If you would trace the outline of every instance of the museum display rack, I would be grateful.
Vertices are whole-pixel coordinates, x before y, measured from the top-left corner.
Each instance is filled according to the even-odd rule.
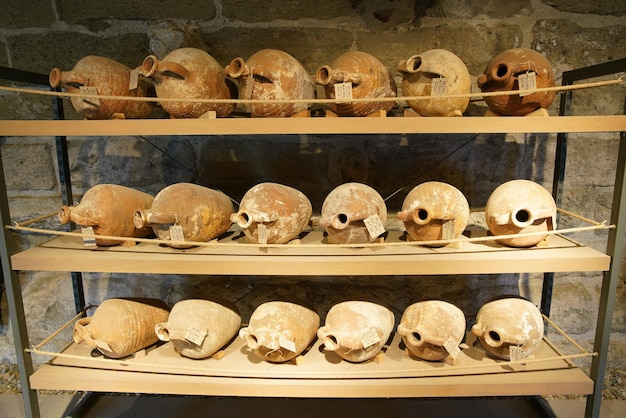
[[[361,118],[294,118],[277,120],[241,118],[178,120],[123,120],[101,121],[71,120],[0,120],[0,136],[56,137],[63,199],[72,202],[65,137],[159,135],[321,134],[325,135],[371,133],[389,134],[456,133],[558,133],[554,193],[558,205],[564,174],[568,132],[621,132],[616,180],[606,253],[594,250],[561,234],[553,234],[545,245],[524,249],[505,247],[471,236],[454,246],[437,248],[404,244],[398,232],[391,232],[385,243],[356,246],[324,246],[320,229],[305,236],[300,245],[264,246],[239,244],[234,237],[183,251],[141,241],[137,245],[85,249],[81,238],[69,233],[16,253],[4,179],[0,179],[2,238],[5,244],[0,253],[15,340],[26,414],[30,418],[40,416],[36,389],[229,396],[363,398],[562,395],[588,395],[586,415],[598,417],[615,294],[622,255],[625,214],[624,170],[626,163],[626,116],[568,116],[571,92],[562,96],[561,116],[536,118],[502,117],[417,118],[413,117]],[[582,354],[593,357],[590,376],[571,363],[573,357],[563,353],[546,338],[533,358],[509,362],[485,356],[471,333],[466,336],[465,347],[454,364],[425,362],[409,358],[396,334],[387,345],[383,361],[352,364],[324,351],[317,341],[298,364],[271,364],[252,358],[238,340],[225,347],[224,357],[197,361],[179,357],[169,343],[151,348],[125,360],[92,358],[88,349],[72,343],[60,353],[51,353],[51,360],[34,371],[17,271],[58,271],[72,273],[77,309],[82,314],[85,308],[80,272],[228,275],[342,275],[364,276],[407,275],[488,274],[544,272],[542,311],[549,314],[553,272],[603,272],[603,277],[595,344],[591,354],[572,341]],[[626,60],[622,60],[563,74],[563,84],[626,70]],[[24,81],[20,72],[0,73],[0,78]]]

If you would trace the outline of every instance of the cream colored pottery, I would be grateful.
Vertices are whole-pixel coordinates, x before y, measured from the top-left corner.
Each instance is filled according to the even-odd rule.
[[[131,69],[123,64],[105,57],[89,55],[80,59],[70,71],[62,71],[58,68],[52,69],[49,76],[49,82],[52,87],[60,87],[73,94],[95,94],[103,96],[144,97],[154,97],[154,90],[150,84],[144,80],[139,79],[136,88],[130,90]],[[145,101],[71,97],[71,103],[77,112],[87,119],[136,118],[145,118],[155,109],[155,102]],[[95,88],[97,92],[82,91],[81,88]]]
[[[258,306],[252,314],[248,326],[240,329],[239,336],[245,340],[248,347],[257,356],[271,363],[280,363],[288,361],[296,357],[309,347],[315,338],[320,322],[319,315],[310,309],[296,303],[281,301],[270,301]]]
[[[468,70],[464,62],[452,52],[442,49],[432,49],[410,57],[406,60],[399,63],[397,69],[403,77],[402,84],[402,92],[405,97],[415,97],[439,95],[468,95],[471,91],[471,78]],[[406,101],[411,108],[421,116],[459,116],[466,110],[469,104],[469,96],[467,97],[454,97],[411,100]]]
[[[128,187],[112,184],[98,184],[86,191],[78,205],[72,206],[62,206],[59,211],[58,218],[62,224],[73,222],[82,227],[92,227],[95,235],[96,244],[100,246],[108,246],[120,244],[124,240],[98,238],[97,235],[121,237],[132,237],[139,238],[147,236],[152,232],[150,228],[137,228],[132,220],[136,209],[147,209],[151,207],[154,199],[151,195]]]
[[[134,211],[134,223],[137,228],[151,227],[158,239],[173,241],[167,245],[176,248],[186,248],[192,245],[175,243],[171,235],[172,231],[172,226],[176,225],[182,229],[184,240],[191,242],[207,242],[219,236],[228,230],[231,225],[230,216],[233,212],[233,205],[229,197],[220,191],[189,183],[177,183],[166,187],[157,194],[151,207]]]
[[[326,98],[335,99],[335,85],[339,83],[351,83],[352,98],[360,99],[373,98],[371,99],[397,97],[397,89],[395,81],[386,67],[375,57],[367,53],[359,51],[352,51],[343,54],[330,64],[321,66],[315,74],[314,79],[317,84],[324,86]],[[395,105],[394,101],[374,101],[368,102],[346,103],[336,103],[330,104],[331,110],[340,116],[366,116],[381,110],[388,111]]]
[[[555,78],[550,64],[544,56],[536,51],[524,48],[514,48],[502,52],[494,57],[488,64],[483,73],[477,80],[478,86],[482,92],[512,91],[520,89],[519,81],[520,77],[528,73],[534,73],[537,88],[547,88],[555,86]],[[555,97],[555,91],[543,91],[520,96],[519,94],[508,95],[486,96],[484,99],[490,110],[496,114],[514,116],[522,116],[541,108],[549,108]]]
[[[458,347],[465,336],[466,322],[463,312],[453,304],[438,300],[429,300],[415,303],[406,308],[403,314],[397,330],[410,353],[419,358],[430,361],[444,360],[449,354],[444,345],[451,343]]]
[[[378,236],[371,236],[364,220],[373,216],[377,216],[384,227],[387,219],[387,209],[384,201],[378,192],[369,186],[359,183],[352,182],[340,185],[331,191],[326,197],[322,206],[319,224],[327,230],[329,243],[368,243],[374,241]]]
[[[145,58],[141,66],[142,75],[151,79],[155,86],[157,97],[169,99],[229,99],[233,98],[234,83],[230,86],[219,63],[207,52],[196,48],[180,48],[169,53],[162,60],[158,60],[156,56],[150,55]],[[161,107],[174,118],[198,118],[210,111],[215,111],[217,117],[229,116],[234,109],[234,103],[226,103],[161,101]]]
[[[312,207],[310,201],[303,193],[296,189],[282,184],[268,182],[258,184],[247,191],[241,201],[239,211],[232,214],[231,221],[238,224],[249,240],[255,243],[266,244],[279,244],[286,243],[298,236],[308,226],[312,212]]]
[[[404,199],[402,210],[397,214],[398,218],[404,222],[404,226],[410,239],[416,241],[433,241],[456,238],[462,234],[469,221],[470,211],[469,204],[462,192],[455,187],[447,183],[431,181],[423,183],[412,189]],[[435,247],[446,245],[435,243],[430,245]]]
[[[345,301],[331,307],[327,314],[324,326],[317,331],[318,338],[323,342],[325,350],[333,351],[347,361],[358,363],[366,361],[378,355],[390,336],[394,326],[394,315],[388,308],[371,302],[361,301]]]
[[[479,310],[476,318],[476,322],[471,329],[472,333],[477,336],[480,342],[485,349],[496,357],[509,360],[511,356],[511,346],[519,347],[522,355],[526,357],[532,354],[540,344],[544,333],[544,323],[539,309],[529,301],[521,298],[512,297],[495,300],[484,304]]]
[[[128,356],[159,341],[155,332],[155,325],[168,320],[169,308],[164,302],[156,299],[138,298],[129,299],[113,298],[103,301],[96,309],[93,316],[79,319],[74,326],[73,339],[76,344],[84,344],[91,348],[96,349],[106,356],[112,358],[120,358]]]
[[[206,358],[214,354],[228,343],[231,339],[237,335],[241,325],[241,317],[235,307],[215,301],[198,299],[188,299],[177,302],[173,307],[166,322],[159,323],[155,327],[156,334],[161,341],[171,341],[176,351],[185,357],[196,359]]]
[[[226,74],[239,82],[239,97],[243,99],[265,100],[269,102],[247,104],[246,108],[253,117],[288,117],[300,112],[307,110],[309,105],[306,101],[294,103],[271,103],[270,100],[307,100],[315,98],[315,85],[312,78],[296,58],[284,51],[273,49],[264,49],[255,53],[246,61],[242,58],[235,58],[225,69]]]
[[[556,229],[556,218],[557,208],[553,197],[544,187],[532,181],[520,179],[506,182],[499,186],[491,193],[485,208],[485,215],[488,228],[494,236],[530,233],[537,233],[538,235],[515,237],[497,240],[501,243],[515,247],[527,247],[535,245],[542,241],[547,235],[541,233]]]

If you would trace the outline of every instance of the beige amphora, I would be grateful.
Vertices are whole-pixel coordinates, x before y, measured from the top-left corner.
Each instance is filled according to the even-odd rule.
[[[74,325],[73,339],[76,344],[84,344],[91,348],[96,349],[106,356],[112,358],[122,358],[135,353],[157,342],[158,338],[155,332],[155,325],[168,320],[169,308],[166,303],[157,299],[145,298],[112,298],[104,301],[98,306],[92,316],[79,319]]]
[[[59,211],[58,216],[60,223],[65,224],[73,222],[84,228],[93,228],[96,245],[101,246],[108,246],[121,244],[124,240],[112,238],[100,238],[97,236],[105,236],[131,238],[144,238],[153,232],[150,228],[137,228],[133,221],[134,212],[138,209],[147,209],[151,207],[154,199],[151,195],[129,187],[113,184],[98,184],[87,190],[77,205],[69,206],[62,206]]]
[[[233,59],[225,69],[225,74],[239,83],[239,97],[242,99],[261,100],[265,102],[246,104],[246,108],[252,117],[289,117],[307,110],[309,106],[308,100],[314,99],[316,95],[315,85],[311,76],[296,58],[284,51],[273,49],[263,49],[255,53],[246,61],[240,57]],[[293,102],[276,103],[271,100],[289,100]]]
[[[147,56],[142,63],[140,69],[141,74],[151,80],[155,87],[157,99],[190,99],[190,101],[175,101],[165,100],[160,102],[163,109],[173,118],[198,118],[211,112],[215,112],[216,117],[224,117],[230,115],[234,109],[234,102],[229,101],[236,97],[236,87],[232,81],[226,79],[221,65],[206,51],[196,48],[180,48],[172,51],[160,60],[154,55]],[[219,100],[214,103],[209,100]],[[197,102],[193,99],[202,99]]]
[[[322,342],[325,350],[333,351],[346,361],[358,363],[372,359],[381,353],[393,330],[395,321],[393,312],[387,308],[376,303],[364,301],[347,301],[333,305],[326,315],[325,324],[318,330],[317,335]]]
[[[239,312],[233,304],[218,301],[202,299],[186,299],[178,302],[173,306],[166,322],[158,323],[155,327],[155,333],[160,340],[172,343],[176,351],[182,356],[194,359],[202,359],[213,355],[221,349],[238,334],[241,324],[241,318]]]
[[[63,71],[58,68],[52,69],[49,75],[49,82],[52,87],[60,87],[73,94],[77,94],[105,96],[119,96],[133,98],[155,97],[154,88],[145,80],[139,78],[131,85],[131,69],[125,65],[109,58],[100,56],[88,55],[77,61],[71,70]],[[92,97],[74,97],[70,98],[73,108],[86,119],[137,118],[144,118],[150,115],[155,107],[155,101],[137,100],[128,100]]]
[[[447,183],[442,182],[430,181],[421,184],[415,187],[408,193],[403,202],[402,209],[397,215],[399,220],[402,220],[410,240],[417,241],[440,241],[458,238],[464,231],[469,221],[470,211],[469,203],[463,193],[457,188]],[[437,247],[446,245],[445,241],[441,243],[433,242],[429,246]]]
[[[243,328],[239,332],[239,337],[245,340],[247,346],[257,357],[272,363],[283,363],[295,358],[305,351],[315,339],[320,323],[319,315],[314,311],[303,305],[296,303],[284,301],[270,301],[259,305],[251,315],[248,326]]]
[[[341,55],[329,65],[323,65],[319,68],[314,76],[315,83],[324,86],[325,94],[328,99],[345,98],[345,91],[349,90],[349,98],[362,99],[374,99],[370,101],[348,103],[333,103],[329,105],[332,111],[340,116],[352,116],[356,117],[367,116],[376,112],[383,111],[387,112],[395,105],[395,101],[391,100],[380,101],[376,99],[397,97],[397,86],[388,69],[375,57],[365,52],[359,51],[351,51]]]
[[[448,50],[440,49],[432,49],[410,57],[398,64],[397,69],[402,76],[402,92],[404,97],[443,96],[434,98],[406,100],[407,104],[418,114],[422,116],[461,116],[469,104],[472,81],[468,70],[464,62],[456,55]],[[462,97],[444,97],[457,95]]]
[[[290,241],[297,237],[309,224],[312,213],[312,206],[310,200],[300,191],[292,187],[277,183],[267,182],[255,185],[245,193],[240,203],[239,210],[231,215],[231,221],[239,226],[250,242],[261,244],[282,244]]]
[[[415,303],[406,308],[399,323],[397,330],[409,352],[418,358],[430,361],[440,361],[446,359],[450,354],[448,350],[452,347],[458,347],[464,339],[466,330],[466,320],[463,312],[458,307],[451,303],[439,300],[429,300]]]
[[[483,347],[490,353],[499,358],[510,360],[514,349],[519,351],[513,354],[513,358],[520,357],[525,358],[532,354],[540,345],[544,331],[543,319],[539,310],[534,304],[525,299],[517,297],[506,297],[485,303],[479,310],[476,317],[476,322],[472,327],[471,331],[478,339]]]
[[[326,197],[322,205],[319,225],[324,228],[328,234],[327,239],[329,243],[351,244],[356,243],[369,243],[379,238],[384,229],[387,218],[387,207],[382,197],[374,188],[361,183],[351,182],[342,184],[331,191]]]
[[[497,187],[488,198],[485,209],[485,216],[487,225],[491,233],[495,236],[527,234],[533,234],[528,236],[516,236],[498,239],[499,243],[515,247],[530,247],[538,244],[546,238],[546,232],[555,230],[557,209],[554,199],[550,193],[541,185],[530,180],[518,179],[506,182]]]
[[[152,228],[158,239],[168,241],[167,245],[174,248],[189,248],[194,244],[184,243],[179,241],[196,242],[206,242],[218,237],[229,229],[231,225],[230,217],[233,212],[233,204],[229,197],[220,191],[190,183],[175,183],[164,188],[157,194],[151,207],[144,209],[137,209],[134,213],[134,225],[138,228]]]
[[[513,48],[502,52],[493,57],[477,80],[477,84],[481,91],[486,93],[520,90],[529,90],[529,86],[533,88],[549,88],[555,86],[555,79],[550,62],[540,53],[534,50],[525,48]],[[548,109],[555,98],[556,91],[543,91],[526,94],[490,95],[484,97],[485,102],[493,113],[501,115],[516,116],[523,116],[541,108]]]

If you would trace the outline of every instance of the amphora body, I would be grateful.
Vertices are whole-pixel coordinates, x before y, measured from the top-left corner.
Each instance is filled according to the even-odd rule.
[[[236,308],[228,304],[210,300],[196,299],[186,299],[176,303],[173,307],[166,322],[159,323],[155,327],[155,333],[161,341],[171,341],[176,351],[183,356],[195,359],[201,359],[213,355],[237,335],[241,325],[241,318]]]
[[[494,236],[522,234],[529,233],[534,235],[505,238],[499,239],[498,242],[515,247],[529,247],[537,244],[546,238],[545,232],[556,229],[556,218],[557,208],[553,197],[544,187],[530,180],[519,179],[509,181],[500,185],[491,193],[485,208],[485,215],[487,226]]]
[[[131,69],[125,65],[112,59],[100,56],[89,55],[80,59],[70,71],[63,71],[58,68],[52,69],[49,76],[49,82],[52,87],[61,87],[70,93],[95,94],[105,96],[148,97],[154,97],[154,90],[150,84],[144,80],[139,79],[136,87],[131,86]],[[71,103],[76,111],[87,119],[136,118],[145,118],[155,109],[155,103],[151,101],[145,101],[71,97]]]
[[[318,314],[309,308],[296,303],[283,301],[271,301],[262,304],[255,309],[250,318],[249,325],[240,330],[239,336],[245,340],[248,347],[253,351],[255,355],[269,362],[280,363],[288,361],[299,355],[307,349],[313,341],[320,324],[320,319]]]
[[[544,329],[543,319],[538,308],[528,300],[515,297],[509,297],[491,301],[483,305],[479,310],[476,317],[476,323],[472,327],[472,333],[477,336],[482,346],[493,355],[500,358],[509,360],[511,356],[511,347],[518,347],[521,356],[526,357],[533,353],[541,343]]]
[[[113,298],[103,301],[96,309],[93,316],[79,319],[74,326],[73,339],[76,344],[85,344],[89,347],[96,349],[106,356],[112,358],[120,358],[125,357],[151,345],[159,340],[155,332],[155,325],[168,320],[169,308],[163,301],[155,299],[131,299]]]
[[[73,222],[82,227],[92,227],[95,237],[96,244],[100,246],[108,246],[120,244],[124,241],[112,238],[98,238],[99,235],[106,236],[142,238],[152,233],[151,228],[136,228],[133,219],[134,212],[138,209],[146,209],[151,207],[154,199],[151,195],[125,186],[110,184],[98,184],[86,191],[78,205],[61,207],[58,214],[59,220],[62,224]]]
[[[407,97],[459,95],[469,94],[471,90],[471,78],[468,70],[464,62],[452,52],[441,49],[432,49],[410,57],[406,60],[399,63],[397,69],[403,77],[402,86],[402,94]],[[412,100],[407,100],[408,105],[421,116],[461,116],[469,104],[469,96],[467,97],[447,97]]]
[[[372,302],[360,301],[345,301],[331,307],[327,314],[324,326],[318,330],[317,335],[322,341],[326,350],[333,351],[345,360],[358,363],[366,361],[378,355],[390,336],[394,326],[394,314],[387,308]]]
[[[252,117],[288,117],[308,109],[309,104],[305,100],[315,98],[315,85],[312,78],[296,58],[284,51],[273,49],[264,49],[255,53],[246,61],[242,58],[235,58],[225,69],[226,74],[239,82],[239,97],[243,99],[262,100],[303,100],[302,102],[292,103],[251,103],[246,106]]]
[[[431,181],[420,184],[411,190],[404,199],[402,209],[398,214],[398,218],[404,222],[404,226],[410,239],[416,241],[436,241],[456,238],[463,233],[469,221],[470,211],[469,204],[462,192],[455,187],[447,183]],[[433,243],[429,246],[442,246],[446,244]]]

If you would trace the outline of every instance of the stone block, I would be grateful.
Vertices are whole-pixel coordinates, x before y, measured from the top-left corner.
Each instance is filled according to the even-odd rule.
[[[609,15],[622,16],[626,15],[626,3],[622,1],[606,0],[595,1],[581,0],[541,0],[542,3],[548,6],[552,7],[561,12],[572,13],[588,14]]]
[[[279,19],[284,20],[314,19],[325,20],[329,20],[344,16],[349,16],[354,14],[354,9],[350,2],[339,2],[331,0],[324,0],[304,3],[297,0],[276,0],[260,1],[231,0],[222,2],[222,13],[225,18],[232,22],[271,22]]]
[[[7,145],[2,145],[2,159],[5,175],[7,190],[27,191],[50,190],[56,186],[56,176],[54,166],[52,159],[52,148],[47,144]]]
[[[443,18],[466,19],[486,17],[493,19],[501,19],[510,18],[519,15],[528,15],[533,12],[532,2],[521,2],[514,0],[487,0],[479,2],[474,2],[470,0],[443,0],[438,2],[426,11],[427,16]]]
[[[16,0],[3,1],[3,10],[0,16],[0,28],[7,29],[15,29],[39,27],[49,27],[55,20],[54,11],[52,7],[53,3],[47,0],[32,0],[27,2]]]

